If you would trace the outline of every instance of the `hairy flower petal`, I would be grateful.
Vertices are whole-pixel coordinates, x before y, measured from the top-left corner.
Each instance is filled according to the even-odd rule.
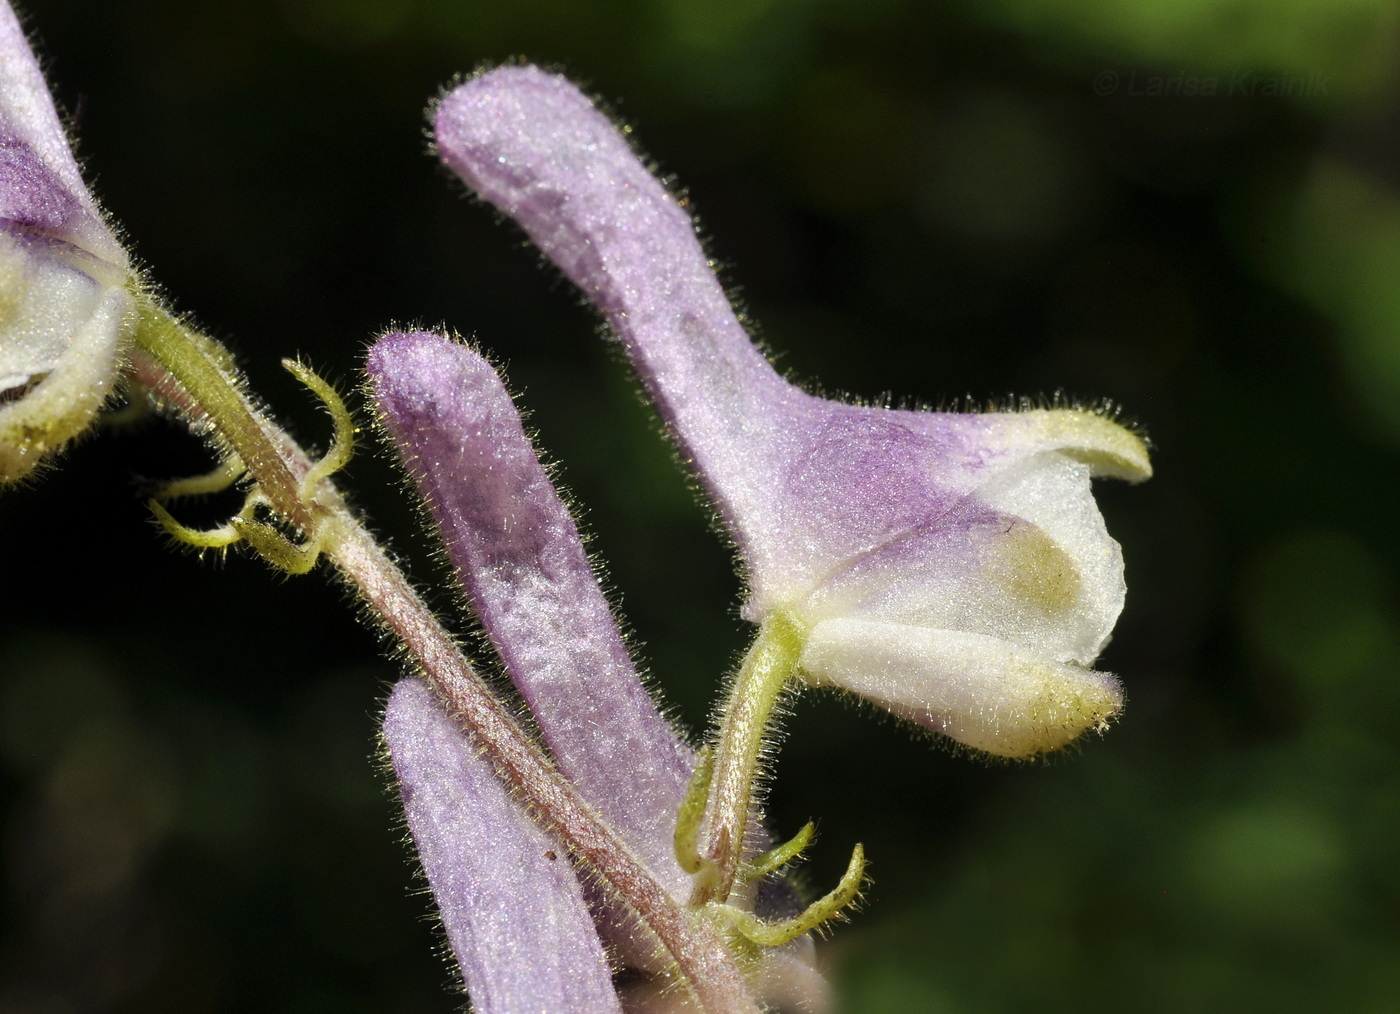
[[[964,631],[841,618],[817,623],[805,644],[800,663],[817,685],[834,685],[858,693],[902,716],[945,734],[962,743],[994,755],[1014,757],[1043,753],[1066,745],[1086,729],[1104,725],[1122,705],[1122,692],[1114,677],[1048,659],[1011,642]]]
[[[82,179],[38,67],[11,8],[0,3],[0,483],[29,473],[48,452],[84,430],[108,395],[119,371],[129,300],[124,289],[128,273],[126,255],[105,224]]]
[[[660,714],[642,684],[592,570],[572,519],[537,458],[507,391],[488,363],[472,349],[432,333],[386,335],[371,350],[368,367],[381,416],[432,514],[471,603],[521,693],[562,771],[678,896],[688,891],[688,877],[677,866],[671,844],[675,819],[694,763],[692,754]]]
[[[516,1014],[525,1010],[577,1014],[620,1012],[609,965],[566,853],[509,794],[490,764],[420,680],[406,678],[395,687],[386,711],[383,732],[403,799],[407,820],[474,1011],[480,1014]]]
[[[699,244],[689,215],[645,168],[608,118],[596,110],[567,80],[532,67],[504,67],[466,82],[443,99],[435,116],[436,139],[442,159],[478,193],[517,221],[553,262],[587,294],[617,332],[687,458],[727,516],[744,516],[762,509],[771,494],[749,459],[778,460],[770,441],[783,427],[782,408],[805,397],[779,378],[736,319]]]

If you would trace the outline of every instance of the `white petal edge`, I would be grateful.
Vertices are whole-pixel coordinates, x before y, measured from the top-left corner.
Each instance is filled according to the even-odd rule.
[[[1122,691],[1115,677],[1043,657],[1018,645],[980,634],[856,620],[834,619],[817,624],[806,639],[799,663],[810,684],[840,686],[975,749],[1007,758],[1032,756],[1064,747],[1089,728],[1102,728],[1122,706]]]
[[[976,492],[985,505],[1007,516],[1024,518],[1039,528],[1073,566],[1077,593],[1063,611],[1052,611],[1044,617],[1007,607],[1004,629],[986,631],[1031,647],[1059,661],[1090,666],[1109,639],[1127,595],[1121,546],[1110,536],[1091,489],[1091,467],[1059,452],[1043,452],[1023,459],[999,473]],[[1021,578],[1022,585],[1038,580],[1030,560],[1026,560]]]
[[[131,299],[123,288],[108,288],[99,295],[89,317],[73,331],[62,352],[25,368],[41,379],[31,390],[0,406],[0,482],[12,481],[30,473],[48,451],[60,446],[86,429],[109,395],[119,372],[121,350],[127,327],[126,317],[131,308]],[[9,333],[0,333],[0,341],[9,342],[13,339]],[[37,294],[30,294],[26,302],[32,302]]]

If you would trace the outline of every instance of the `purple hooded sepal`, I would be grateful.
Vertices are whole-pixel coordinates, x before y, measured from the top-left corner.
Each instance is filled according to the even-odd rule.
[[[838,567],[912,533],[946,513],[994,473],[1030,455],[1059,450],[1091,464],[1095,474],[1142,479],[1148,472],[1143,442],[1110,420],[1079,409],[977,414],[896,411],[817,398],[782,380],[758,350],[733,312],[696,235],[689,213],[646,168],[617,127],[565,78],[530,67],[501,67],[466,82],[442,99],[435,116],[435,135],[442,160],[480,195],[518,222],[549,258],[593,301],[622,340],[668,427],[721,511],[749,566],[751,618],[798,599]]]
[[[402,797],[406,818],[474,1012],[481,1014],[514,1014],[525,1011],[547,1011],[562,1014],[621,1014],[609,967],[569,858],[510,795],[489,762],[419,679],[405,679],[395,687],[385,712],[383,733]]]
[[[466,82],[443,98],[435,114],[435,135],[441,159],[474,190],[520,224],[539,247],[596,305],[620,338],[687,460],[731,523],[769,495],[765,484],[751,484],[745,464],[764,451],[786,411],[806,397],[779,378],[736,318],[695,233],[689,213],[643,165],[614,124],[565,78],[530,67],[501,67]],[[743,525],[730,526],[742,546],[750,533]]]
[[[621,834],[674,895],[684,897],[690,883],[675,861],[672,843],[674,824],[694,760],[643,687],[590,565],[573,520],[537,458],[509,394],[487,361],[468,347],[430,332],[388,334],[372,348],[367,368],[381,418],[431,512],[473,608],[528,706],[562,772],[577,785],[582,795]]]

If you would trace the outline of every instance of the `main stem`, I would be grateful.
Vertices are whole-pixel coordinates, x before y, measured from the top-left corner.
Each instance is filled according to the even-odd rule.
[[[181,326],[150,300],[139,296],[143,304],[133,368],[139,381],[162,394],[192,421],[209,426],[213,438],[236,452],[277,513],[320,542],[321,549],[358,590],[371,614],[403,643],[455,717],[471,732],[502,778],[523,797],[543,824],[552,829],[656,935],[704,1013],[713,1014],[758,1014],[759,1010],[721,933],[702,913],[689,912],[673,899],[647,867],[585,801],[483,681],[398,568],[324,482],[325,491],[308,504],[297,489],[310,466],[309,456],[253,407],[219,346]]]

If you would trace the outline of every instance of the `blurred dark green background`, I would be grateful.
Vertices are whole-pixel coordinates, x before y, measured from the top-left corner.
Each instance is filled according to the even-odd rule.
[[[509,227],[466,199],[425,154],[424,102],[457,73],[521,55],[565,70],[611,103],[663,169],[687,187],[734,291],[785,368],[830,390],[932,403],[1055,393],[1114,399],[1153,436],[1158,476],[1141,488],[1101,486],[1101,505],[1128,558],[1129,604],[1102,666],[1123,674],[1131,704],[1112,732],[1044,765],[992,766],[948,753],[886,720],[833,699],[803,699],[790,721],[770,805],[780,831],[816,817],[822,833],[806,877],[824,891],[858,839],[874,858],[868,904],[823,950],[851,1012],[1400,1010],[1400,624],[1393,581],[1400,558],[1400,108],[1397,3],[1374,0],[994,0],[936,5],[896,0],[201,0],[34,0],[26,6],[99,195],[171,298],[237,349],[257,389],[307,442],[324,443],[328,422],[277,363],[295,352],[353,389],[367,340],[391,323],[447,323],[498,356],[580,503],[647,664],[690,729],[702,728],[717,681],[745,642],[730,563],[589,313]],[[452,1011],[454,1000],[374,754],[375,714],[397,671],[325,575],[287,580],[236,554],[222,564],[169,550],[148,521],[136,477],[187,474],[208,464],[194,439],[153,423],[84,443],[42,482],[0,495],[0,789],[4,818],[0,1009],[18,1014],[100,1011]],[[345,483],[423,582],[444,583],[389,461],[365,449]],[[213,522],[228,502],[181,514]]]

